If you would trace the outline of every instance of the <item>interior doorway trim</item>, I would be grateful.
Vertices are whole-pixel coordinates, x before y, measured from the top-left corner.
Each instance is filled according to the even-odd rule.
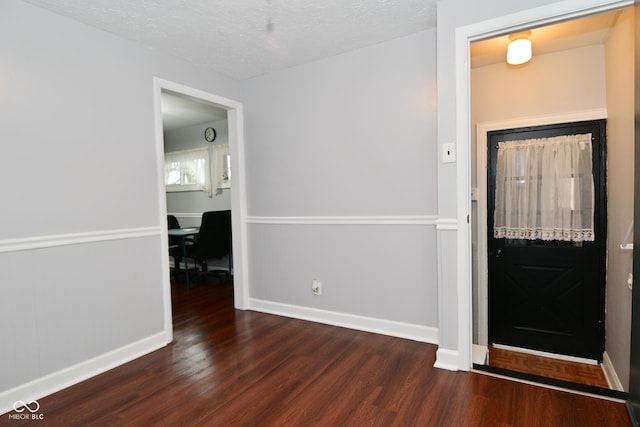
[[[489,122],[478,123],[476,127],[476,188],[472,191],[476,196],[477,220],[476,229],[472,231],[476,233],[477,245],[477,302],[475,308],[478,321],[478,345],[488,345],[488,268],[487,209],[489,208],[487,198],[487,132],[492,131],[525,127],[603,119],[607,117],[607,109],[592,110],[572,112],[541,116],[536,116]]]
[[[457,180],[457,194],[456,201],[457,217],[459,221],[464,221],[470,212],[471,200],[471,169],[470,106],[470,43],[474,41],[521,30],[617,9],[633,5],[634,0],[566,0],[465,26],[456,28],[455,37],[455,92],[456,112],[455,124],[459,158],[456,166]],[[471,269],[473,256],[470,229],[458,230],[457,270],[469,274],[458,274],[457,295],[459,369],[468,370],[472,368],[473,315]]]
[[[164,152],[163,129],[161,105],[161,91],[167,91],[205,101],[227,111],[227,117],[229,132],[229,147],[231,158],[231,165],[233,172],[233,184],[231,188],[232,233],[233,260],[234,266],[234,308],[245,310],[248,306],[248,262],[246,207],[246,190],[245,177],[243,107],[241,103],[236,101],[170,81],[154,77],[153,81],[154,89],[154,111],[157,161],[157,174],[160,223],[162,230],[162,256],[164,296],[164,315],[165,329],[170,341],[172,337],[172,318],[168,247],[167,223],[167,211],[164,180]]]

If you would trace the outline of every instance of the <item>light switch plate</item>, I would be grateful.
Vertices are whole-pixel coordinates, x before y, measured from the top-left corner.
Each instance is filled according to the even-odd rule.
[[[452,163],[456,161],[455,144],[453,143],[442,144],[442,159],[443,163]]]

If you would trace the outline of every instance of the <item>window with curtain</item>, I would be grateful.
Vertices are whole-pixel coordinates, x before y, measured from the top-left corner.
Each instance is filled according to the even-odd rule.
[[[499,143],[498,148],[496,172],[494,224],[494,237],[512,239],[577,241],[595,241],[594,228],[594,182],[592,170],[592,134],[581,134]]]
[[[228,144],[214,144],[213,148],[215,163],[215,174],[216,180],[215,185],[217,193],[221,192],[225,188],[230,188],[231,176],[229,146]]]
[[[204,191],[212,195],[211,184],[210,159],[208,146],[201,148],[165,153],[165,182],[166,190],[170,192],[175,191]]]

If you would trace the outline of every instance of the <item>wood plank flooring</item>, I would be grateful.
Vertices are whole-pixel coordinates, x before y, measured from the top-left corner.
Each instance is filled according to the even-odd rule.
[[[541,356],[506,350],[489,346],[489,366],[546,377],[609,389],[605,376],[601,366],[553,359]]]
[[[39,400],[44,419],[30,425],[55,426],[410,426],[507,426],[618,427],[631,426],[624,404],[519,383],[471,372],[452,372],[433,368],[437,346],[428,344],[254,312],[234,310],[232,306],[232,285],[203,283],[191,290],[182,285],[173,285],[175,343],[79,384]],[[10,419],[4,413],[0,418],[0,426],[23,426],[29,423]]]

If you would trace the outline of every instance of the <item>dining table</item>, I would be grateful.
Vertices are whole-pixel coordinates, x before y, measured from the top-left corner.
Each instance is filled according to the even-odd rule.
[[[187,251],[186,249],[193,236],[197,235],[199,231],[199,227],[188,227],[184,228],[176,228],[168,230],[168,237],[175,237],[179,238],[181,248],[182,252],[182,256],[184,267],[185,280],[187,284],[187,287],[191,288],[191,283],[189,279],[189,271],[187,261]],[[176,267],[179,268],[179,265]]]

